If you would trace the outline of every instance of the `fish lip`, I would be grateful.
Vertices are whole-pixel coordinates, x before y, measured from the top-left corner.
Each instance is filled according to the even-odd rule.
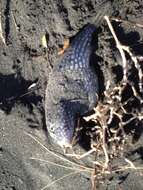
[[[72,143],[70,141],[66,141],[68,140],[64,138],[62,141],[57,142],[59,146],[63,148],[63,149],[72,148]]]
[[[72,140],[70,137],[70,139],[63,136],[61,137],[63,138],[60,138],[56,136],[51,133],[50,134],[50,135],[53,140],[53,142],[60,146],[60,147],[64,149],[71,148],[72,146],[72,142],[71,144]]]

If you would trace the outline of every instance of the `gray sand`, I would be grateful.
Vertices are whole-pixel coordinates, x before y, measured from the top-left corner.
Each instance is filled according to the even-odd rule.
[[[31,134],[49,149],[62,154],[62,150],[51,142],[45,129],[44,104],[45,89],[48,78],[48,74],[50,71],[50,67],[59,57],[57,54],[59,48],[63,43],[65,37],[69,38],[73,36],[96,15],[96,4],[94,0],[84,1],[63,0],[63,1],[53,0],[1,0],[0,5],[1,16],[3,35],[5,39],[5,45],[0,38],[0,190],[39,190],[49,184],[49,189],[56,190],[91,190],[90,174],[85,172],[74,170],[74,165],[55,157],[51,154],[27,134]],[[118,172],[111,178],[105,179],[103,184],[99,184],[97,189],[102,190],[143,190],[143,175],[139,175],[139,172],[134,170],[126,170],[124,173]],[[113,10],[113,15],[142,23],[143,11],[143,2],[138,0],[136,2],[126,1],[114,1]],[[126,150],[128,158],[134,160],[134,163],[141,167],[143,166],[143,122],[141,122],[139,129],[135,129],[137,137],[135,142]],[[126,35],[122,35],[123,31],[119,31],[121,41],[126,42],[127,38],[131,44],[139,44],[138,41],[143,39],[143,29],[130,27],[128,25],[124,25]],[[48,36],[48,48],[46,51],[41,45],[41,39],[45,32]],[[31,93],[25,96],[21,97],[21,95],[28,92],[28,87],[38,81],[36,89]],[[70,167],[70,169],[65,168],[38,160],[31,159],[32,157],[38,159],[45,160]],[[136,47],[136,53],[143,56],[143,47],[141,44]],[[102,56],[109,53],[108,48],[104,53],[99,45],[97,53]],[[53,184],[51,182],[69,174],[70,175]],[[129,134],[131,140],[133,135]],[[86,162],[91,160],[87,158]]]

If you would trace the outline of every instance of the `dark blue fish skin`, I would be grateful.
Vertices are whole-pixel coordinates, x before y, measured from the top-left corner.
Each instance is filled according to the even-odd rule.
[[[91,46],[92,36],[94,32],[96,29],[94,25],[90,24],[89,24],[85,27],[84,27],[82,31],[77,34],[71,44],[69,48],[66,52],[61,59],[60,64],[59,62],[58,66],[61,70],[65,70],[69,69],[70,70],[74,70],[79,69],[84,67],[84,68],[89,66],[89,57],[91,53]]]
[[[98,83],[96,75],[94,69],[90,65],[90,58],[92,51],[91,43],[93,34],[96,30],[96,26],[89,24],[83,28],[75,37],[72,42],[70,46],[61,58],[58,64],[55,65],[51,73],[50,73],[46,91],[46,99],[45,104],[46,122],[47,128],[51,137],[55,140],[56,143],[63,147],[68,146],[71,144],[76,123],[77,115],[83,116],[86,113],[93,109],[97,102],[98,87]]]

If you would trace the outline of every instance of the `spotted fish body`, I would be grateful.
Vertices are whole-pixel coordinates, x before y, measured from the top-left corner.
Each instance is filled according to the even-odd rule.
[[[96,26],[89,24],[83,28],[75,37],[72,42],[70,46],[61,58],[58,64],[55,65],[51,73],[50,73],[46,91],[46,100],[45,105],[46,119],[46,123],[48,131],[50,135],[60,146],[65,147],[70,145],[72,140],[76,124],[77,115],[83,116],[86,113],[93,109],[93,108],[97,102],[98,87],[98,83],[96,75],[93,69],[90,64],[90,59],[92,51],[91,43],[93,34],[96,30]]]

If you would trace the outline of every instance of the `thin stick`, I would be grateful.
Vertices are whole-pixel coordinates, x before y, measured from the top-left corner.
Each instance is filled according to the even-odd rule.
[[[78,173],[80,172],[72,172],[68,174],[63,176],[60,178],[56,180],[55,180],[51,183],[42,188],[41,190],[44,190],[48,188],[52,185],[64,179],[65,178]]]
[[[138,27],[143,28],[143,24],[137,23],[133,21],[129,21],[125,20],[119,18],[111,17],[111,19],[117,22],[122,22],[126,24],[131,24],[135,27]]]
[[[34,137],[30,134],[26,132],[23,132],[30,137],[40,145],[41,145],[42,149],[43,148],[52,155],[56,157],[61,159],[62,160],[71,163],[69,164],[73,164],[79,167],[84,168],[88,170],[90,169],[92,169],[78,164],[67,159],[62,157],[51,151],[39,141]]]
[[[131,168],[136,169],[135,164],[134,166],[133,162],[126,158],[125,157],[125,161],[130,164],[130,166]]]
[[[80,155],[76,154],[65,154],[68,156],[72,157],[76,157],[77,159],[81,159],[91,154],[97,150],[94,148],[93,148],[88,151]]]
[[[3,35],[2,28],[1,15],[1,11],[0,13],[0,38],[1,38],[3,43],[6,45],[5,39]]]
[[[47,163],[60,167],[71,170],[80,171],[78,172],[82,171],[80,172],[84,171],[89,172],[89,171],[84,169],[74,168],[67,166],[55,163],[50,161],[37,158],[32,157],[29,159],[34,160],[38,160],[38,161]]]
[[[102,126],[103,130],[103,143],[102,147],[105,155],[105,168],[107,169],[108,168],[109,158],[107,151],[106,144],[106,139],[105,141],[106,133],[107,126],[105,125]]]
[[[14,23],[16,30],[17,32],[19,28],[18,28],[17,24],[16,19],[12,11],[11,12],[11,13]]]
[[[124,171],[129,169],[136,170],[141,170],[142,172],[143,168],[143,167],[136,167],[134,168],[130,166],[119,166],[119,169],[114,170],[111,172],[117,173],[115,172]]]
[[[123,44],[122,46],[118,39],[112,26],[108,16],[104,16],[105,19],[112,34],[116,43],[116,45],[120,53],[122,58],[123,68],[123,82],[126,82],[127,80],[127,63],[124,51],[123,50]]]

